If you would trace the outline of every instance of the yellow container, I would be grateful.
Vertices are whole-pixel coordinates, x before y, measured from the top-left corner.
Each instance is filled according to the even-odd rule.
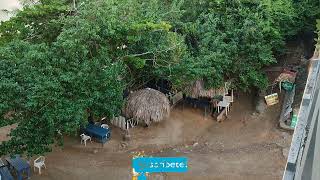
[[[272,94],[267,96],[265,96],[265,100],[268,106],[271,106],[276,104],[279,103],[279,98],[277,93]]]

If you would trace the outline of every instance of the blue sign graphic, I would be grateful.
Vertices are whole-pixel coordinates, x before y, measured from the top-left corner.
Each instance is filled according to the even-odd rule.
[[[187,172],[188,168],[188,159],[185,157],[137,157],[139,158],[134,158],[132,162],[132,167],[134,168],[135,172],[140,173],[139,180],[142,179],[146,179],[145,175],[146,171],[147,173],[166,172],[174,172],[178,173]]]

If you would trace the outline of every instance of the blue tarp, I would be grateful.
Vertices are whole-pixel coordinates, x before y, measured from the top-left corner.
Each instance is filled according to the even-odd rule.
[[[10,172],[6,166],[4,166],[0,168],[0,170],[1,180],[14,180],[11,174],[10,173]]]
[[[8,157],[7,159],[6,157],[6,161],[9,163],[9,167],[13,167],[14,169],[17,173],[17,178],[18,180],[22,180],[23,178],[22,176],[24,172],[28,174],[27,175],[28,179],[30,176],[30,166],[25,160],[21,159],[19,155],[16,155],[12,158]]]
[[[95,125],[89,124],[88,124],[84,131],[85,131],[86,134],[97,139],[99,142],[104,143],[110,138],[111,134],[111,133],[110,129],[106,129]]]

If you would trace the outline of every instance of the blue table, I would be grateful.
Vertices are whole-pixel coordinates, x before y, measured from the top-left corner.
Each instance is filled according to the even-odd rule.
[[[93,137],[98,140],[98,142],[102,143],[104,144],[108,139],[109,141],[109,139],[111,135],[111,131],[110,129],[106,129],[92,124],[88,124],[86,128],[84,130],[86,134],[92,137]]]
[[[9,168],[13,168],[17,173],[17,176],[18,180],[22,180],[23,179],[22,175],[24,174],[22,173],[27,173],[28,180],[30,177],[30,168],[31,170],[30,166],[25,160],[21,159],[19,155],[15,155],[15,157],[11,158],[10,157],[6,158],[7,163],[8,161],[9,167]]]
[[[0,170],[1,180],[14,180],[10,172],[7,167],[6,167],[1,159],[0,160]]]

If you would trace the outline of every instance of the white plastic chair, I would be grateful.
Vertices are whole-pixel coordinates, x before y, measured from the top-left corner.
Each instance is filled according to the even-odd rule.
[[[220,110],[222,107],[226,108],[226,117],[228,113],[229,110],[230,112],[230,102],[225,100],[224,101],[220,101],[217,105],[218,114],[219,112],[220,114]]]
[[[233,89],[232,91],[231,89],[231,95],[229,96],[225,95],[223,98],[227,100],[225,101],[230,101],[228,102],[233,103],[234,101]]]
[[[91,138],[90,136],[83,134],[80,135],[81,139],[81,145],[84,141],[84,145],[86,146],[86,141],[89,140],[90,140],[91,144],[92,143]]]
[[[35,161],[34,159],[34,172],[36,167],[37,168],[39,169],[39,174],[41,174],[41,169],[42,167],[46,168],[45,163],[45,157],[43,156],[38,157]]]
[[[105,129],[109,129],[109,126],[106,124],[101,124],[101,127]]]

